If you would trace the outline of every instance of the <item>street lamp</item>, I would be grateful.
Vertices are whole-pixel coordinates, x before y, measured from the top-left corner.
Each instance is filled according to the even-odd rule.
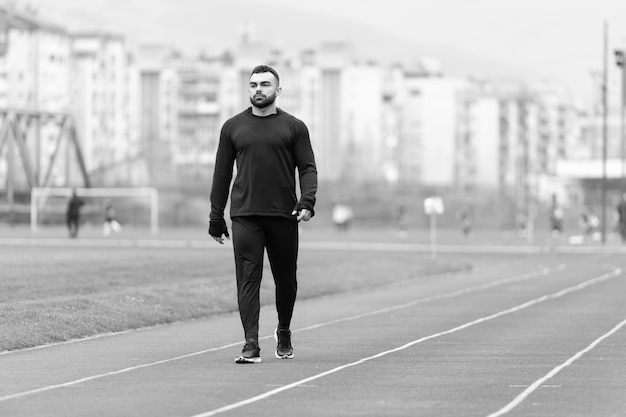
[[[622,80],[621,108],[620,111],[620,133],[621,155],[621,185],[622,193],[624,190],[624,183],[626,179],[626,125],[625,121],[626,105],[626,52],[622,49],[616,49],[614,52],[616,64],[621,70]]]

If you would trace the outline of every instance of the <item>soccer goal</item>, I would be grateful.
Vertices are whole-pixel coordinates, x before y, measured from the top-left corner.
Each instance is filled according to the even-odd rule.
[[[157,235],[159,228],[159,211],[158,190],[152,187],[130,188],[87,188],[33,187],[31,193],[30,209],[31,213],[31,232],[35,233],[42,222],[48,218],[63,216],[65,212],[67,202],[74,190],[79,198],[93,200],[107,200],[116,201],[117,211],[120,212],[119,206],[128,206],[133,202],[140,202],[140,207],[146,207],[149,213],[143,212],[138,215],[147,220],[152,234]],[[97,215],[101,213],[100,208]],[[100,207],[101,203],[96,205]]]

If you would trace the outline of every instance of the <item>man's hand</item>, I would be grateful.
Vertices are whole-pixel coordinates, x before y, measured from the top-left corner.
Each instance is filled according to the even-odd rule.
[[[291,214],[293,215],[297,215],[297,221],[308,221],[311,219],[312,215],[311,211],[307,209],[302,209],[299,211],[294,210]]]
[[[224,220],[220,219],[221,220],[211,220],[208,232],[211,237],[216,241],[223,245],[225,237],[227,240],[229,237],[228,229]]]
[[[225,238],[228,239],[230,238],[227,236],[221,235],[223,236],[211,236],[215,241],[221,244],[225,244],[224,243]]]

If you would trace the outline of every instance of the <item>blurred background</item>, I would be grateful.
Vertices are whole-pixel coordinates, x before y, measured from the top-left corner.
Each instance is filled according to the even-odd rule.
[[[196,0],[90,0],[0,2],[0,222],[13,225],[36,221],[40,224],[63,224],[69,188],[77,188],[90,201],[85,208],[86,221],[101,221],[103,200],[113,201],[121,224],[148,225],[156,208],[160,227],[207,225],[214,158],[222,122],[249,106],[246,88],[251,68],[268,63],[279,71],[283,92],[277,104],[308,124],[316,157],[320,183],[315,224],[344,230],[361,227],[427,228],[435,209],[439,226],[497,230],[551,229],[556,216],[567,231],[585,233],[585,216],[611,232],[617,224],[615,207],[625,187],[624,91],[626,78],[622,50],[626,45],[626,3],[615,1],[419,0],[290,2],[286,0],[230,0],[226,3]],[[434,196],[443,203],[443,209],[423,203]]]

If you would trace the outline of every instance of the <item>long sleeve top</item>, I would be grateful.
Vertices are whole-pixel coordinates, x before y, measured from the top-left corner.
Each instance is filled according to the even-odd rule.
[[[253,109],[249,108],[225,122],[221,130],[210,197],[211,205],[210,220],[223,220],[223,217],[233,173],[233,163],[236,162],[237,172],[232,188],[230,216],[275,216],[295,218],[291,213],[298,204],[314,213],[317,187],[317,171],[308,130],[304,123],[290,114],[279,109],[276,114],[261,117],[251,114]],[[296,193],[296,168],[299,174],[300,196],[299,202]]]

